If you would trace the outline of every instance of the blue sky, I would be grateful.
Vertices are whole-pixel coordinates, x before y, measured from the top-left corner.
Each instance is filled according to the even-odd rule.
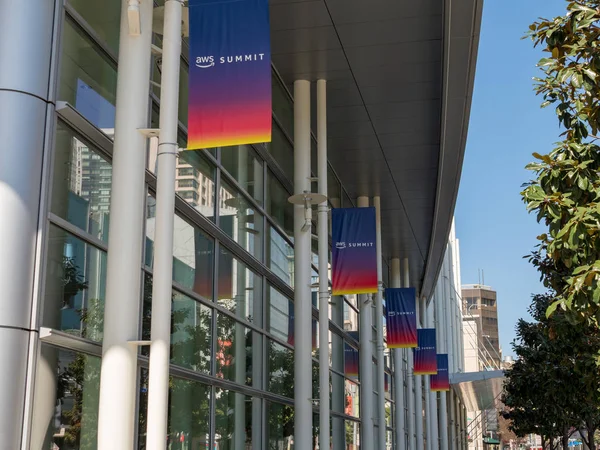
[[[483,269],[486,283],[498,291],[499,324],[500,342],[505,355],[513,355],[511,343],[515,336],[514,327],[519,318],[528,317],[527,310],[532,293],[543,291],[538,274],[523,256],[529,253],[542,229],[533,216],[528,214],[520,197],[521,185],[533,176],[523,167],[532,160],[532,152],[548,153],[559,138],[558,124],[552,110],[538,108],[542,100],[534,95],[532,77],[537,75],[536,63],[541,57],[540,49],[534,49],[531,40],[521,40],[531,23],[539,17],[553,17],[563,13],[567,4],[566,0],[486,0],[484,8],[474,93],[464,164],[456,211],[456,228],[460,243],[462,284],[478,283],[478,269]]]

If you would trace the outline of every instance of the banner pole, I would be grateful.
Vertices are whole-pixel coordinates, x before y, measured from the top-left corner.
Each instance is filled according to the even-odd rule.
[[[167,0],[165,4],[162,58],[162,69],[159,125],[161,130],[159,135],[156,206],[151,327],[151,339],[149,369],[147,423],[147,450],[165,450],[168,432],[167,425],[168,410],[171,317],[174,211],[177,151],[179,79],[182,32],[182,2],[178,0]]]
[[[417,448],[415,432],[416,421],[415,412],[415,395],[413,369],[413,359],[411,349],[405,349],[408,369],[408,373],[406,374],[407,388],[407,397],[406,401],[408,412],[408,422],[407,426],[408,434],[408,448],[412,450]],[[406,288],[410,287],[410,282],[409,259],[404,257],[403,264],[403,287]]]
[[[372,316],[370,294],[363,294],[358,296],[359,302],[359,320],[360,324],[359,329],[359,352],[360,364],[359,373],[360,381],[361,423],[362,427],[360,437],[362,450],[372,450],[374,447],[373,396],[372,341]],[[369,197],[362,196],[357,199],[357,207],[369,207]]]
[[[393,349],[394,363],[394,390],[396,414],[395,415],[396,441],[396,450],[406,450],[406,428],[404,410],[405,400],[403,362],[403,349]],[[399,258],[395,258],[391,260],[391,288],[401,288],[401,262]]]
[[[294,450],[309,450],[313,448],[312,370],[312,337],[311,270],[311,233],[312,223],[307,218],[310,211],[309,197],[304,204],[294,204],[294,326],[295,333],[294,366]],[[294,195],[305,195],[310,192],[310,148],[311,144],[310,125],[310,95],[311,85],[309,80],[296,80],[294,84]]]
[[[382,263],[381,221],[381,200],[379,196],[375,196],[373,200],[376,211],[376,239],[377,261],[377,273],[378,287],[376,301],[376,315],[377,357],[378,366],[377,367],[377,382],[378,400],[377,404],[378,418],[378,439],[379,449],[386,449],[386,437],[387,433],[386,424],[385,401],[385,373],[384,350],[383,327],[383,294]]]
[[[327,199],[318,205],[318,224],[319,284],[319,406],[320,417],[319,439],[320,449],[330,449],[329,375],[329,338],[328,334],[329,322],[329,283],[328,256],[329,252],[328,237],[328,208]],[[318,146],[318,185],[319,193],[327,197],[328,193],[327,176],[327,123],[326,80],[317,80],[317,132]]]

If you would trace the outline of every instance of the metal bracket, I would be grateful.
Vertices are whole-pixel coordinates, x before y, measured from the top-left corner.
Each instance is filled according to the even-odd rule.
[[[128,341],[129,346],[130,345],[139,347],[144,346],[150,346],[152,342],[153,341],[147,340],[136,340],[132,341]]]
[[[139,132],[147,138],[158,137],[160,132],[160,129],[156,128],[137,128],[138,132]]]

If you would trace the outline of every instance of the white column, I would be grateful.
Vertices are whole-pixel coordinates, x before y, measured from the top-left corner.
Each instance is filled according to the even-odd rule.
[[[167,0],[165,4],[162,58],[161,105],[159,122],[160,130],[159,136],[156,203],[153,286],[151,329],[148,396],[147,445],[148,450],[164,450],[166,446],[169,384],[172,282],[174,212],[174,204],[176,171],[178,118],[179,79],[181,50],[182,3],[178,0]]]
[[[149,0],[141,1],[139,8],[141,32],[140,36],[129,36],[128,19],[128,0],[122,0],[119,57],[119,69],[117,83],[117,101],[113,154],[111,204],[109,232],[110,250],[107,259],[107,279],[104,318],[104,330],[98,417],[98,448],[102,450],[131,449],[134,444],[134,434],[137,422],[135,407],[137,400],[137,348],[127,343],[138,339],[139,333],[138,326],[140,318],[142,238],[144,224],[146,139],[137,129],[148,128],[148,102],[149,88],[148,75],[150,71],[153,3]]]
[[[450,448],[453,450],[457,449],[456,444],[456,397],[452,389],[448,394],[450,405]]]
[[[330,449],[330,422],[329,399],[330,388],[329,359],[329,335],[328,331],[329,319],[329,311],[328,256],[329,252],[328,235],[328,208],[327,199],[318,205],[318,228],[319,280],[319,387],[320,397],[319,401],[320,425],[319,431],[320,435],[319,445],[320,449]],[[327,197],[328,192],[327,167],[327,123],[326,80],[317,80],[317,119],[318,153],[318,185],[319,193]]]
[[[448,291],[449,286],[448,282],[447,259],[448,258],[444,257],[441,274],[445,276],[441,277],[442,283],[442,295],[439,302],[436,316],[438,317],[438,327],[440,335],[439,345],[441,354],[448,352],[448,327],[446,309],[447,311],[447,303],[449,298]],[[439,413],[439,424],[440,446],[440,450],[448,450],[448,435],[449,431],[448,424],[447,392],[440,392]]]
[[[295,320],[294,329],[295,333],[294,384],[294,448],[298,450],[309,450],[313,449],[312,434],[312,379],[311,292],[311,226],[305,231],[301,230],[305,225],[305,210],[304,205],[294,204],[294,308]],[[306,80],[297,80],[294,84],[294,194],[303,194],[310,191],[310,82]]]
[[[32,404],[41,391],[55,389],[47,386],[34,392],[33,380],[38,350],[38,304],[41,279],[39,275],[43,260],[44,240],[47,228],[48,178],[56,123],[55,108],[56,63],[57,59],[56,27],[57,9],[63,8],[61,2],[50,0],[0,1],[0,41],[0,133],[2,140],[0,148],[0,275],[0,377],[0,438],[2,447],[9,449],[28,448],[27,439]],[[54,405],[52,393],[44,404],[49,407],[43,413],[46,425],[51,422]],[[56,364],[47,364],[48,381],[55,381]],[[38,366],[45,363],[40,357]]]
[[[359,370],[360,376],[361,433],[360,438],[361,446],[361,450],[374,450],[373,393],[372,330],[372,299],[370,295],[359,295],[360,314],[359,323],[359,350],[360,366]],[[369,207],[369,198],[362,196],[357,199],[358,207]]]
[[[414,389],[413,360],[412,350],[408,349],[405,350],[408,364],[407,384],[408,426],[408,446],[411,450],[416,448],[417,443],[415,433],[416,422]],[[403,275],[404,287],[410,287],[410,281],[409,264],[408,257],[404,259]]]
[[[422,389],[424,376],[419,375],[415,375],[414,379],[415,395],[415,422],[416,444],[418,450],[424,450],[423,419],[423,404]],[[425,299],[417,298],[417,319],[419,327],[421,327],[423,323],[420,318],[423,314]],[[414,357],[413,362],[414,364]]]
[[[437,392],[431,392],[429,381],[429,375],[427,378],[427,395],[429,406],[429,413],[427,429],[428,437],[428,447],[432,450],[436,450],[439,448],[438,437],[438,417]],[[427,319],[426,323],[428,328],[435,328],[434,315],[435,304],[438,300],[438,297],[435,293],[434,296],[431,300],[427,308],[427,312],[426,313]],[[438,329],[435,333],[439,333]]]
[[[384,350],[383,327],[383,290],[382,267],[381,217],[381,199],[377,195],[373,200],[376,211],[376,231],[377,265],[378,289],[375,306],[377,345],[377,389],[378,393],[377,416],[379,428],[378,429],[378,438],[379,448],[382,450],[386,449],[386,436],[385,403],[385,375]]]
[[[404,387],[403,364],[403,349],[393,349],[394,367],[394,395],[396,411],[395,416],[396,442],[396,450],[406,450],[405,427],[405,413],[404,406],[405,402]],[[391,288],[401,288],[401,267],[399,258],[395,258],[391,260]]]

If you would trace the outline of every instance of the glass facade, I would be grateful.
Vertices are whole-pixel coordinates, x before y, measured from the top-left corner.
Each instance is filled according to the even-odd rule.
[[[168,417],[168,449],[293,449],[294,347],[293,293],[294,273],[293,208],[288,201],[293,185],[293,102],[275,71],[273,75],[273,142],[265,144],[183,152],[178,159],[176,177],[176,213],[174,218],[173,279],[171,321],[171,374]],[[47,376],[37,378],[36,392],[49,392],[47,402],[36,404],[45,418],[36,441],[43,450],[96,449],[99,387],[103,331],[107,252],[113,251],[108,242],[111,203],[112,149],[115,116],[120,0],[66,0],[61,31],[58,100],[66,102],[84,119],[79,126],[59,112],[53,146],[47,249],[43,270],[42,325],[67,334],[59,349],[54,342],[42,344],[43,359],[50,369]],[[330,367],[318,367],[317,292],[313,294],[313,392],[318,397],[318,370],[330,370],[333,449],[359,449],[360,440],[359,375],[346,371],[345,346],[350,345],[358,353],[358,306],[356,296],[331,298],[330,313]],[[139,339],[150,339],[152,275],[154,269],[156,141],[149,139],[145,213],[144,255],[139,267],[143,298],[139,318]],[[137,449],[145,449],[147,390],[147,348],[142,349],[139,373]],[[332,208],[353,205],[333,170],[329,167],[329,189]],[[186,124],[187,62],[182,58],[180,120]],[[149,101],[153,105],[147,121],[156,125],[160,105],[157,91],[149,88]],[[151,80],[160,82],[158,63],[154,60]],[[313,282],[317,281],[316,241],[314,245]],[[179,144],[185,148],[185,128],[181,126]],[[97,130],[109,142],[99,146]],[[394,398],[386,397],[391,409]]]

